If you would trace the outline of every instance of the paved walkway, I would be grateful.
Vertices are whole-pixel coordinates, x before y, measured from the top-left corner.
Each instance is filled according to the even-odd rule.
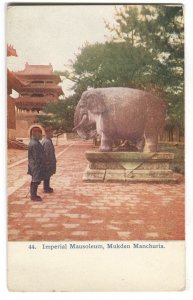
[[[9,181],[14,181],[14,177],[16,183],[14,189],[10,190],[9,203],[8,207],[9,211],[8,219],[9,233],[9,240],[25,241],[30,240],[45,240],[49,241],[70,240],[160,240],[180,240],[184,239],[184,187],[183,180],[177,184],[123,183],[83,183],[82,176],[87,164],[84,154],[86,150],[91,150],[93,146],[87,142],[74,142],[74,144],[67,146],[62,146],[58,152],[57,167],[57,172],[52,178],[52,185],[55,191],[55,194],[43,194],[42,189],[42,184],[39,188],[39,194],[44,198],[41,203],[33,202],[25,195],[28,193],[30,177],[24,179],[25,183],[19,182],[21,176],[26,176],[27,161],[9,169],[10,174]]]

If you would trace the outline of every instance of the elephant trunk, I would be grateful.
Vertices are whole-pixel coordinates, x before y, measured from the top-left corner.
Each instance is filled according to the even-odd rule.
[[[73,131],[76,131],[79,136],[83,139],[87,139],[85,140],[92,138],[97,135],[95,128],[95,124],[93,124],[93,122],[89,120],[87,106],[86,108],[86,103],[84,99],[81,99],[78,104],[75,111],[74,119],[74,123],[75,127],[74,126]]]
[[[88,122],[88,117],[86,109],[82,110],[82,105],[79,101],[79,104],[77,106],[75,111],[74,122],[75,128],[74,126],[73,131],[76,131],[79,136],[83,139],[87,139],[89,138],[88,134],[86,130],[86,126]]]

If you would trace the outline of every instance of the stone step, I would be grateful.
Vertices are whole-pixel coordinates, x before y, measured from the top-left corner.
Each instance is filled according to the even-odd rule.
[[[135,181],[139,182],[140,181],[145,182],[143,181],[162,182],[176,182],[176,180],[173,175],[173,172],[170,170],[136,170],[132,171],[124,170],[109,170],[111,169],[103,170],[93,170],[88,168],[85,172],[83,177],[83,181],[88,182],[121,182],[130,181],[134,182]]]
[[[174,159],[174,155],[173,153],[163,152],[159,152],[151,153],[153,152],[148,153],[144,152],[100,152],[88,151],[85,153],[86,159],[90,162],[97,162],[95,163],[102,162],[106,163],[109,162],[135,162],[133,161],[142,162],[154,160],[159,161],[169,161]]]

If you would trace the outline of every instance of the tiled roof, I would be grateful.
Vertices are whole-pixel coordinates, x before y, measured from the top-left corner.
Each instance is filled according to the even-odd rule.
[[[25,69],[22,71],[15,72],[19,75],[39,75],[37,74],[46,75],[53,75],[53,68],[51,64],[47,65],[31,65],[27,63],[25,65]]]
[[[27,87],[27,84],[18,78],[14,73],[15,72],[12,72],[7,69],[7,79],[8,89],[13,89],[17,91],[21,91],[26,85]]]

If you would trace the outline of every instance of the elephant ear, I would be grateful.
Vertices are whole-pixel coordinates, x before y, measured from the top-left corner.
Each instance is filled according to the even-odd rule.
[[[86,102],[87,104],[87,108],[91,113],[96,114],[100,114],[104,113],[107,109],[105,103],[105,98],[103,94],[98,91],[88,91]]]

